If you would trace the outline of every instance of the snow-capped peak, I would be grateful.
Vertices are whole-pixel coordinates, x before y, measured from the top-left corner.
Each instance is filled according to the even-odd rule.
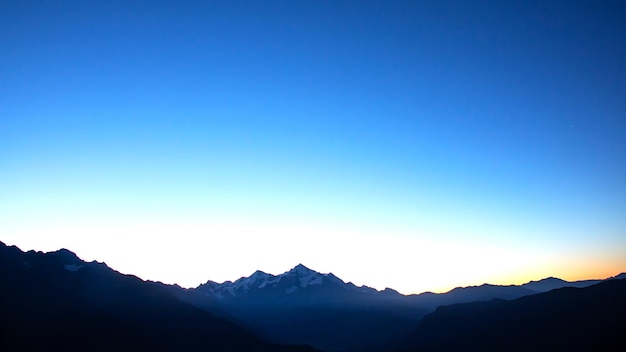
[[[291,277],[295,276],[299,281],[301,289],[310,285],[321,285],[325,276],[326,276],[308,268],[302,264],[299,264],[289,271],[279,276],[280,277]]]
[[[344,285],[346,284],[331,273],[327,274],[322,274],[308,268],[302,264],[298,264],[290,270],[280,275],[274,275],[258,270],[248,277],[242,277],[234,282],[226,281],[221,284],[209,281],[201,286],[206,294],[213,295],[221,299],[229,297],[252,294],[258,290],[277,289],[288,294],[292,293],[300,289],[312,286],[321,285],[325,283]]]

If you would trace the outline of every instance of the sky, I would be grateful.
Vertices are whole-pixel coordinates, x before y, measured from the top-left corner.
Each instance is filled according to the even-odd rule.
[[[552,276],[570,280],[604,278],[626,271],[626,6],[620,1],[329,1],[1,1],[0,11],[0,241],[28,250],[71,249],[83,259],[103,261],[118,271],[191,288],[203,282],[233,280],[260,270],[278,275],[300,263],[323,273],[331,272],[346,281],[381,289],[389,286],[403,293],[443,292],[455,287],[485,283],[512,284]]]

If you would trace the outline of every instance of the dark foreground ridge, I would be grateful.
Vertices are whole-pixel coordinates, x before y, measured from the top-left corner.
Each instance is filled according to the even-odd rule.
[[[624,331],[626,324],[626,279],[613,279],[584,288],[562,288],[539,294],[531,295],[510,301],[500,300],[451,305],[439,307],[435,312],[424,317],[411,336],[401,344],[400,351],[447,351],[452,350],[475,351],[602,351],[617,350],[623,347],[626,342]]]
[[[307,347],[288,347],[271,344],[261,340],[244,328],[181,301],[172,295],[164,285],[143,281],[134,276],[120,274],[100,262],[85,263],[68,250],[45,253],[30,251],[26,253],[13,246],[8,247],[0,241],[0,328],[2,332],[1,350],[6,351],[127,351],[131,350],[178,351],[313,351]]]

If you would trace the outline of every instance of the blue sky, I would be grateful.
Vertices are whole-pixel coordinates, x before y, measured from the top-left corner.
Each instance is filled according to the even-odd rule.
[[[0,3],[0,166],[0,240],[27,249],[51,250],[66,246],[88,260],[105,261],[118,270],[146,278],[192,286],[209,279],[232,280],[258,269],[279,273],[302,262],[312,268],[377,288],[393,287],[403,292],[448,289],[461,284],[510,283],[552,275],[570,279],[611,276],[626,269],[626,64],[626,8],[618,1],[265,1],[22,1]]]

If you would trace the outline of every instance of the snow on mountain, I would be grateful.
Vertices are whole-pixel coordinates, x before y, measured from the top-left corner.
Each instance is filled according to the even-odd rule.
[[[67,270],[73,272],[75,272],[81,269],[85,265],[69,264],[65,264],[64,267]]]
[[[289,278],[293,277],[297,278],[300,284],[301,289],[310,285],[320,285],[324,282],[324,277],[330,274],[321,274],[308,268],[302,264],[298,264],[298,265],[289,271],[285,273],[278,276],[278,281],[284,278]]]
[[[270,279],[274,277],[273,275],[258,270],[248,277],[243,277],[239,279],[233,283],[229,285],[229,289],[235,291],[241,289],[247,291],[251,289],[264,287]]]
[[[269,274],[258,270],[248,277],[243,277],[233,282],[227,281],[220,284],[210,281],[196,288],[206,295],[211,295],[221,300],[227,297],[236,297],[262,293],[269,294],[270,291],[274,291],[289,295],[301,290],[317,287],[323,287],[337,289],[342,291],[349,290],[366,293],[379,291],[372,288],[365,286],[358,287],[351,283],[347,284],[331,273],[323,274],[310,269],[302,264],[299,264],[283,274],[275,275]]]

